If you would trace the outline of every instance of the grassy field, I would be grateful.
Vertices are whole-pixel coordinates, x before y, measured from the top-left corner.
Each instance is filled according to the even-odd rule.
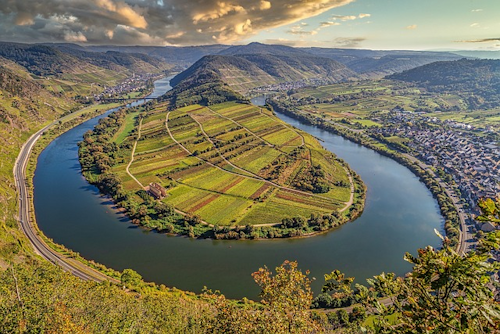
[[[302,111],[335,121],[347,120],[368,127],[378,127],[382,125],[372,119],[397,107],[405,110],[430,112],[448,110],[462,110],[465,105],[460,96],[448,94],[434,94],[422,92],[414,87],[408,87],[393,81],[382,80],[378,81],[364,81],[352,83],[342,83],[333,85],[318,87],[314,89],[302,89],[289,97],[293,101],[299,101],[303,99],[314,99],[309,103],[300,103],[298,108]],[[444,118],[451,113],[437,113],[435,117]],[[469,118],[468,122],[474,122]],[[492,122],[497,121],[492,118]]]
[[[209,107],[196,105],[182,108],[169,112],[161,105],[150,111],[140,114],[143,119],[140,129],[141,136],[137,143],[133,161],[129,172],[145,186],[153,182],[161,183],[167,190],[168,196],[162,200],[183,212],[198,215],[206,222],[222,226],[270,224],[280,223],[284,217],[309,216],[313,213],[328,214],[343,207],[350,198],[350,188],[334,185],[341,181],[348,184],[349,179],[344,168],[333,154],[323,149],[316,139],[301,131],[290,127],[277,118],[268,110],[245,104],[226,103]],[[113,170],[122,180],[126,190],[140,190],[140,186],[126,173],[126,166],[130,161],[131,149],[139,132],[138,113],[127,114],[124,124],[113,140],[120,145],[120,153]],[[313,165],[321,170],[322,180],[330,186],[320,194],[301,189],[300,180],[310,178]]]

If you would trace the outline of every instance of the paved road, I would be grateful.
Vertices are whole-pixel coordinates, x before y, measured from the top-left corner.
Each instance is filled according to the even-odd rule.
[[[402,154],[412,161],[418,163],[420,167],[424,169],[429,171],[444,190],[449,198],[450,198],[458,214],[460,222],[460,227],[459,244],[457,248],[457,252],[461,255],[465,255],[470,250],[474,249],[476,241],[471,230],[472,228],[466,224],[466,217],[464,212],[460,203],[460,199],[452,189],[436,175],[430,168],[430,166],[424,163],[418,159],[408,154]]]
[[[46,126],[31,136],[28,140],[22,147],[20,152],[16,160],[13,171],[17,190],[19,195],[19,223],[23,231],[31,243],[36,253],[40,255],[45,259],[63,268],[63,269],[84,280],[101,281],[108,280],[116,282],[117,281],[91,268],[76,260],[67,257],[54,251],[44,242],[35,226],[31,224],[30,213],[30,202],[28,198],[28,189],[26,177],[26,168],[31,151],[36,142],[46,130],[58,123],[75,117],[74,113],[73,115],[68,115],[57,120]]]

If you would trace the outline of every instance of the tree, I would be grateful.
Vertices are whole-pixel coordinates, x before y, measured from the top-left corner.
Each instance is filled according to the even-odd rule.
[[[497,262],[490,261],[492,257],[490,251],[499,248],[500,232],[488,234],[481,242],[477,250],[469,253],[462,257],[449,245],[449,241],[443,238],[444,242],[442,250],[437,250],[429,246],[424,249],[419,249],[417,258],[406,253],[405,260],[414,265],[412,272],[408,274],[406,278],[397,278],[393,275],[381,275],[369,280],[370,288],[358,286],[359,290],[358,298],[378,316],[375,322],[376,333],[488,333],[497,332],[500,328],[500,306],[495,302],[493,293],[490,287],[491,273],[497,271],[500,267]],[[395,324],[390,324],[386,317],[391,314],[401,314],[400,320]],[[381,303],[376,294],[390,296],[390,302]]]
[[[126,286],[130,288],[131,287],[137,287],[141,285],[142,283],[142,276],[138,273],[135,271],[131,269],[125,269],[121,275],[121,283]]]
[[[298,269],[297,262],[285,261],[282,265],[276,268],[276,274],[274,274],[265,267],[252,274],[255,281],[261,288],[262,308],[254,308],[247,310],[227,301],[223,295],[209,291],[206,296],[213,300],[217,313],[216,318],[208,325],[208,332],[219,333],[312,333],[322,332],[321,326],[313,317],[309,309],[311,304],[313,294],[310,285],[311,281],[308,277],[308,272],[304,273]]]

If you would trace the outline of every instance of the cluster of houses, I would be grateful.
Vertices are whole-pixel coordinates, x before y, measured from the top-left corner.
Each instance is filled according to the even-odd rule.
[[[397,136],[411,140],[407,145],[414,150],[416,156],[429,165],[443,168],[445,172],[451,175],[459,186],[463,198],[467,200],[471,208],[475,207],[478,199],[484,197],[495,197],[500,191],[500,149],[496,142],[492,142],[484,136],[480,136],[468,131],[470,126],[466,125],[462,126],[456,122],[442,122],[433,118],[424,117],[410,113],[402,113],[398,112],[392,116],[390,125],[376,130],[385,136]],[[424,126],[429,123],[441,123],[440,126]]]
[[[119,83],[118,85],[110,87],[105,87],[103,92],[99,94],[94,94],[93,98],[95,101],[99,101],[102,99],[119,96],[125,94],[137,91],[142,88],[149,79],[153,79],[157,77],[157,75],[147,73],[149,74],[136,74]]]
[[[325,85],[331,83],[328,79],[320,78],[310,78],[312,79],[294,81],[292,82],[285,82],[269,85],[252,88],[250,91],[253,94],[257,94],[261,93],[281,91],[284,92],[291,90],[293,90],[310,86],[320,86]]]

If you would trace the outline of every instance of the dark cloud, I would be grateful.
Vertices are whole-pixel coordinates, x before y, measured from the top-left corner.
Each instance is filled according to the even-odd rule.
[[[0,40],[35,41],[66,41],[113,44],[192,44],[233,43],[246,38],[262,30],[287,24],[322,13],[332,8],[347,4],[355,0],[237,0],[233,1],[217,0],[201,0],[197,1],[179,0],[41,0],[34,1],[19,0],[0,0]]]
[[[483,39],[469,40],[465,40],[459,41],[457,42],[474,43],[479,43],[492,42],[496,42],[500,41],[500,37],[496,38],[487,38]]]

